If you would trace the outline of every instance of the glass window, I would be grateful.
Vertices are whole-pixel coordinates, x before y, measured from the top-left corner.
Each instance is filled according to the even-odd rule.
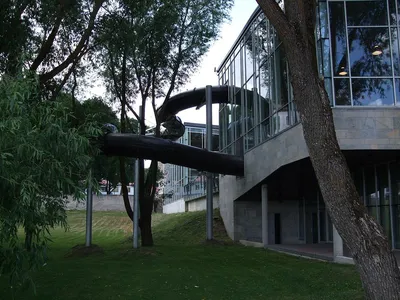
[[[374,167],[370,165],[370,167],[365,168],[364,175],[365,176],[366,204],[369,214],[373,216],[377,221],[378,219],[378,212],[377,210],[378,200],[376,188],[375,173]]]
[[[347,1],[346,4],[347,14],[347,18],[348,26],[358,26],[381,25],[387,25],[387,11],[386,0],[371,0],[369,1]]]
[[[379,198],[379,214],[380,222],[383,228],[386,235],[391,239],[390,203],[390,191],[388,178],[388,174],[387,165],[380,165],[376,167],[377,179],[378,188],[377,190],[377,194]]]
[[[278,110],[287,105],[288,103],[288,74],[287,69],[285,52],[283,47],[279,47],[275,53],[276,69],[276,97],[274,100],[276,101],[276,105],[275,109]]]
[[[397,17],[396,9],[396,5],[395,1],[399,1],[397,0],[389,0],[389,12],[390,24],[392,25],[396,25],[396,15]]]
[[[235,58],[234,61],[234,67],[235,79],[235,83],[234,83],[236,87],[241,87],[241,68],[240,57],[240,53],[238,53]]]
[[[190,145],[194,147],[203,148],[203,143],[202,134],[200,133],[195,132],[191,132],[190,135]]]
[[[393,84],[391,79],[358,79],[352,79],[352,88],[354,104],[355,105],[381,106],[386,105],[394,105],[394,97]]]
[[[389,36],[388,28],[354,28],[349,30],[349,43],[350,53],[351,75],[354,76],[390,76],[392,71],[391,68],[391,58]]]
[[[333,104],[333,99],[332,86],[332,82],[331,78],[327,77],[329,78],[325,78],[324,85],[325,85],[325,89],[327,93],[330,100],[330,103]]]
[[[331,43],[333,66],[333,70],[335,75],[348,75],[347,50],[347,40],[345,23],[344,14],[344,4],[341,2],[329,2],[330,14],[330,23],[331,39]]]
[[[399,75],[400,73],[399,67],[400,65],[400,58],[399,53],[400,55],[399,48],[398,32],[397,28],[392,28],[391,31],[392,47],[392,51],[394,66],[394,75]]]
[[[320,33],[320,38],[328,38],[329,36],[328,25],[327,10],[327,6],[326,2],[320,2],[319,5],[319,19],[320,29],[319,27]]]
[[[253,42],[252,38],[251,33],[250,33],[248,38],[245,43],[244,49],[246,69],[245,76],[245,81],[247,81],[254,73],[253,66],[254,68],[254,64],[253,57],[254,59],[253,46]]]
[[[335,98],[335,104],[338,105],[351,105],[350,89],[349,84],[349,79],[347,78],[336,78],[335,80],[334,78]]]
[[[391,190],[392,196],[392,205],[393,203],[392,210],[393,218],[394,238],[394,246],[396,249],[400,249],[400,166],[397,162],[390,165]]]
[[[360,202],[360,203],[364,204],[364,190],[363,173],[363,169],[360,168],[356,170],[356,171],[354,174],[354,182],[356,186],[358,194],[359,194]]]
[[[267,22],[262,22],[258,28],[258,33],[261,41],[260,42],[260,46],[261,48],[259,52],[260,58],[261,63],[268,59],[272,51],[271,50],[273,46],[271,37],[270,36],[270,32],[268,31]]]
[[[227,127],[227,145],[229,145],[233,142],[233,138],[232,117],[232,104],[228,104],[226,107],[226,111]]]
[[[396,105],[396,106],[400,105],[400,79],[395,79],[395,90],[396,102],[397,100]]]
[[[265,119],[269,116],[271,107],[270,108],[271,100],[270,96],[271,90],[271,69],[269,66],[269,61],[267,61],[261,66],[260,73],[260,83],[259,81],[260,87],[259,91],[260,113],[260,117],[261,121]]]

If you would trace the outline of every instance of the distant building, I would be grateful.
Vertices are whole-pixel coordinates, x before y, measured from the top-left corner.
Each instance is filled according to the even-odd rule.
[[[197,170],[170,164],[164,164],[164,193],[165,197],[164,204],[168,204],[182,199],[187,200],[199,197],[204,196],[206,191],[206,181],[205,174],[203,174]],[[185,127],[185,131],[183,136],[177,140],[177,142],[183,144],[201,148],[206,148],[206,128],[205,124],[188,123],[184,123]],[[219,131],[218,126],[213,126],[213,151],[219,151]],[[216,185],[215,189],[217,189],[218,180],[216,180]]]

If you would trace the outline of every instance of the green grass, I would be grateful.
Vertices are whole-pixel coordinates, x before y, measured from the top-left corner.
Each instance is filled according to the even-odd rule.
[[[154,236],[156,247],[133,251],[129,237],[132,231],[131,225],[124,213],[110,212],[98,212],[94,214],[93,242],[103,248],[104,252],[87,255],[67,255],[73,246],[84,243],[85,217],[84,212],[69,212],[70,232],[65,232],[57,228],[52,234],[54,242],[50,247],[48,264],[35,274],[37,294],[33,295],[31,290],[17,292],[14,299],[38,299],[42,300],[85,299],[230,299],[363,299],[360,281],[354,267],[303,259],[260,249],[245,247],[229,242],[222,228],[220,219],[216,220],[216,238],[227,242],[210,244],[204,243],[205,233],[205,216],[204,212],[172,215],[154,215]],[[6,278],[0,278],[0,299],[13,299]]]

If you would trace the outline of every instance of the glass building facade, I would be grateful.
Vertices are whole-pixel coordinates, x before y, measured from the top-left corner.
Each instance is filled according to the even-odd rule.
[[[316,34],[318,66],[320,74],[324,79],[325,85],[333,106],[397,106],[400,101],[400,64],[399,49],[400,17],[399,12],[400,0],[352,0],[347,1],[325,0],[318,3]],[[294,104],[289,72],[285,52],[275,30],[261,11],[257,9],[232,49],[218,70],[219,84],[229,86],[229,104],[220,104],[220,151],[231,154],[240,154],[247,151],[299,122],[299,117]]]
[[[204,196],[206,193],[206,175],[197,170],[170,164],[166,164],[164,169],[165,179],[164,195],[166,196],[164,205],[182,199],[188,200]],[[206,128],[204,124],[185,123],[185,131],[183,136],[177,140],[177,142],[183,144],[201,148],[206,148]],[[213,131],[213,145],[214,151],[218,151],[219,147],[218,126],[214,126]],[[218,179],[214,181],[215,185],[214,189],[218,192]]]
[[[394,107],[400,107],[400,0],[349,0],[345,1],[329,0],[318,0],[316,35],[318,68],[331,101],[332,107]],[[220,105],[219,117],[220,133],[220,152],[240,155],[294,126],[300,122],[293,96],[288,67],[284,48],[273,27],[263,14],[261,9],[257,9],[250,19],[224,61],[218,69],[219,84],[229,86],[229,103]],[[365,161],[364,165],[351,170],[362,201],[370,212],[382,226],[392,243],[393,248],[400,249],[400,166],[398,162],[390,161],[380,164],[372,164]],[[332,242],[332,227],[322,200],[317,198],[315,205],[318,209],[318,241]],[[301,202],[299,221],[299,240],[304,239],[306,219],[306,203]]]

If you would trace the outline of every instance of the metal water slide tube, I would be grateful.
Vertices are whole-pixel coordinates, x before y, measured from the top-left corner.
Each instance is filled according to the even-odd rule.
[[[231,155],[181,144],[171,141],[177,139],[184,134],[184,129],[178,127],[178,130],[174,134],[173,130],[168,132],[161,138],[156,137],[131,134],[111,133],[105,134],[101,147],[104,154],[111,156],[122,156],[161,161],[163,163],[169,163],[183,166],[203,171],[228,175],[244,176],[244,162],[243,157],[235,155]],[[177,120],[176,114],[183,110],[194,107],[198,108],[206,104],[206,89],[202,88],[186,92],[181,93],[172,97],[164,103],[157,111],[158,119],[162,122],[173,122]],[[228,86],[212,87],[212,103],[228,103]],[[240,99],[236,99],[237,103],[240,104]],[[253,91],[248,91],[248,93],[253,93]]]

